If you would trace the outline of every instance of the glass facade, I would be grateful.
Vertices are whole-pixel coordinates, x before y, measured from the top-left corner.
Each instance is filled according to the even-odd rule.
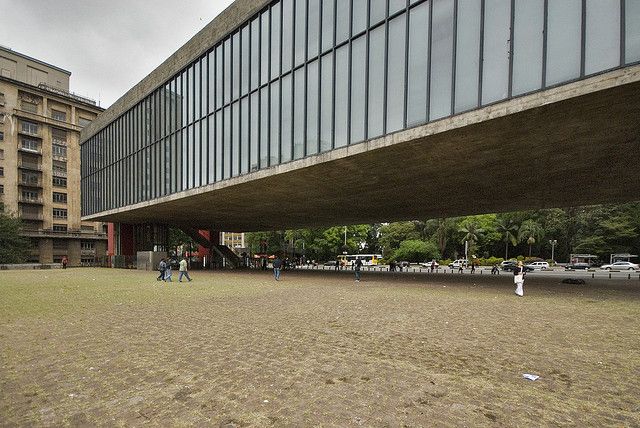
[[[82,167],[83,215],[89,215],[184,191],[377,137],[640,61],[640,8],[636,0],[279,0],[271,3],[117,119],[82,144]]]

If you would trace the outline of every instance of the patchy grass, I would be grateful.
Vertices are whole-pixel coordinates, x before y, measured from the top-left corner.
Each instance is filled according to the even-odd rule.
[[[153,272],[95,269],[0,272],[0,426],[71,425],[319,426],[453,426],[502,425],[533,426],[640,426],[640,341],[637,334],[640,315],[640,284],[636,281],[588,281],[586,286],[560,284],[558,279],[530,279],[525,285],[525,299],[515,298],[510,276],[386,275],[364,273],[362,282],[356,286],[350,273],[284,272],[282,281],[276,283],[269,273],[193,272],[193,283],[157,283]],[[535,382],[522,379],[523,372],[542,376]]]

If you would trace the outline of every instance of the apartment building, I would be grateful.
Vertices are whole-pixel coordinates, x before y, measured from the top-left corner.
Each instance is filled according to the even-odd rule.
[[[0,199],[6,212],[21,217],[24,225],[23,234],[31,239],[32,249],[28,262],[51,263],[60,261],[66,256],[71,266],[92,264],[96,258],[105,255],[107,246],[106,227],[103,223],[81,221],[80,166],[80,130],[94,119],[103,109],[97,106],[95,101],[74,94],[69,91],[70,72],[4,47],[0,47]]]

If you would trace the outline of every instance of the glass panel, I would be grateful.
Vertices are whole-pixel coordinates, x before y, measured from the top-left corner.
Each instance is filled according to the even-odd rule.
[[[231,47],[231,40],[227,39],[224,43],[224,98],[224,105],[228,104],[231,100],[231,81],[232,77],[231,66],[231,58],[232,54]]]
[[[307,37],[308,47],[307,58],[311,59],[318,55],[319,43],[319,31],[320,9],[320,0],[308,0],[308,33]]]
[[[386,6],[387,0],[370,0],[370,27],[374,27],[373,26],[386,18]]]
[[[223,102],[223,49],[221,45],[216,48],[216,74],[215,78],[216,88],[216,109],[222,108]]]
[[[350,143],[352,144],[364,140],[365,136],[365,126],[364,117],[366,96],[365,91],[366,86],[365,84],[366,44],[366,36],[364,35],[352,42],[352,60],[351,83],[351,134]]]
[[[406,15],[404,14],[395,18],[389,22],[389,49],[387,61],[388,74],[387,83],[387,122],[386,132],[388,133],[396,131],[404,127],[405,66],[406,34]]]
[[[367,25],[367,20],[368,0],[352,0],[352,12],[353,16],[352,29],[352,35],[355,35],[366,29]]]
[[[338,0],[336,4],[337,8],[336,13],[336,44],[339,44],[349,38],[350,28],[349,29],[350,21],[350,6],[351,2],[349,1]]]
[[[269,152],[269,94],[268,87],[263,87],[260,91],[261,98],[260,102],[261,104],[261,108],[259,116],[261,125],[260,130],[260,168],[265,168],[269,166],[268,162]]]
[[[186,189],[189,188],[189,184],[188,175],[191,167],[189,164],[190,156],[188,150],[189,139],[187,135],[187,131],[191,128],[184,128],[181,133],[182,157],[182,189]],[[145,174],[148,174],[146,155],[143,159],[143,170]],[[145,194],[144,199],[148,198]]]
[[[485,0],[485,13],[483,58],[482,105],[507,98],[509,85],[509,67],[510,33],[511,0]]]
[[[389,0],[389,16],[390,16],[399,11],[406,8],[406,0]]]
[[[479,62],[480,48],[479,46],[480,34],[481,0],[458,0],[456,56],[455,107],[455,112],[465,111],[478,106]]]
[[[301,68],[296,70],[294,76],[294,132],[293,136],[294,142],[294,160],[304,157],[305,124],[305,68]]]
[[[593,74],[608,69],[616,67],[620,64],[620,0],[587,0],[586,10],[585,67],[585,74]]]
[[[239,173],[240,159],[240,119],[239,102],[235,101],[232,105],[232,117],[231,132],[232,136],[231,159],[231,175],[236,177]]]
[[[270,152],[269,165],[271,166],[280,164],[279,158],[280,146],[280,106],[279,81],[272,83],[270,88],[271,92],[270,107],[270,121],[271,125],[270,129],[269,152]]]
[[[215,115],[208,116],[208,155],[206,159],[208,166],[208,178],[207,182],[211,183],[215,182]]]
[[[331,150],[332,146],[333,120],[333,53],[328,53],[321,58],[321,93],[320,134],[320,150],[323,151]]]
[[[332,48],[334,44],[333,36],[334,32],[334,12],[335,0],[323,0],[322,5],[322,52]]]
[[[580,76],[581,48],[581,30],[582,0],[548,0],[548,24],[546,82],[547,86],[574,79]]]
[[[307,69],[307,123],[306,146],[306,154],[308,155],[318,153],[318,83],[319,85],[318,77],[318,61],[316,60],[308,64]]]
[[[194,126],[192,123],[187,129],[187,145],[186,160],[188,171],[187,179],[187,183],[188,188],[194,188],[194,170],[196,166],[194,160]]]
[[[213,51],[208,54],[209,71],[208,80],[208,89],[209,93],[208,104],[208,111],[212,113],[215,109],[215,102],[216,100],[215,95],[216,83],[215,74],[216,70],[215,65],[215,51]],[[172,104],[171,108],[173,116],[174,109],[173,105],[175,101],[172,96]],[[173,126],[172,130],[176,128]]]
[[[250,119],[251,123],[250,125],[251,131],[250,140],[250,171],[255,171],[259,169],[259,132],[260,128],[259,103],[259,92],[255,92],[251,94],[251,110]]]
[[[194,96],[190,100],[190,108],[194,108],[193,120],[198,120],[201,116],[201,112],[200,108],[201,104],[201,90],[200,86],[201,78],[201,71],[200,62],[196,62],[193,75],[194,81]],[[159,115],[162,116],[161,96],[158,101]]]
[[[384,99],[385,77],[385,34],[386,26],[380,26],[370,32],[369,47],[369,77],[368,118],[368,138],[376,137],[383,133],[384,117]]]
[[[241,95],[245,95],[248,93],[249,85],[250,64],[249,63],[250,44],[249,35],[249,27],[247,24],[242,30],[241,34],[242,38],[241,43]]]
[[[240,95],[240,33],[235,33],[232,38],[232,100],[238,99]]]
[[[291,74],[289,74],[282,78],[281,113],[281,150],[280,154],[281,160],[281,164],[290,161],[292,157],[292,102],[292,79]]]
[[[251,90],[256,89],[259,85],[259,81],[260,49],[259,37],[260,39],[260,29],[259,27],[260,21],[258,17],[251,22],[251,57],[250,84]]]
[[[278,77],[280,74],[280,53],[281,55],[280,47],[281,25],[281,10],[280,3],[276,3],[271,10],[271,79]]]
[[[513,78],[512,89],[513,95],[518,95],[535,90],[540,89],[542,85],[543,32],[544,28],[544,0],[516,0],[515,7],[514,40]]]
[[[194,151],[193,160],[193,166],[194,164],[193,173],[194,179],[193,186],[198,188],[201,184],[201,175],[202,171],[201,166],[201,153],[200,130],[200,122],[196,122],[193,128],[193,147]]]
[[[433,0],[431,53],[430,110],[429,116],[431,120],[437,119],[451,114],[452,65],[453,53],[453,0]]]
[[[223,138],[223,178],[227,179],[231,177],[231,165],[232,161],[231,140],[231,110],[230,106],[226,106],[223,110],[224,121]]]
[[[246,174],[249,170],[249,132],[250,128],[249,119],[249,97],[243,97],[240,102],[241,115],[240,120],[240,148],[239,146],[240,154],[240,174]]]
[[[348,45],[345,45],[336,50],[336,66],[335,89],[335,137],[334,146],[339,147],[346,146],[348,142],[348,101],[349,79],[349,54]]]
[[[301,64],[305,61],[306,41],[306,1],[295,1],[295,19],[294,23],[295,27],[295,33],[294,46],[295,56],[294,65],[297,66]]]
[[[640,61],[640,1],[634,0],[625,0],[625,38],[626,36],[625,47],[626,63],[630,63]]]
[[[411,126],[427,122],[427,113],[426,109],[427,101],[427,78],[429,31],[429,3],[424,3],[410,10],[409,21],[409,47],[407,103],[407,126]]]
[[[201,90],[198,94],[198,98],[200,99],[201,109],[201,117],[207,115],[208,101],[208,58],[206,55],[201,61]],[[165,114],[168,114],[168,109],[165,109]],[[168,100],[165,95],[165,104]]]
[[[208,122],[206,118],[200,122],[201,126],[201,133],[200,131],[201,139],[201,177],[200,184],[203,185],[207,184],[208,180],[208,163],[209,155],[208,148],[209,150],[208,139],[209,136],[208,131]]]
[[[267,83],[269,79],[269,55],[270,49],[269,45],[270,41],[269,22],[269,10],[261,14],[261,80],[261,84]]]
[[[282,22],[283,27],[282,32],[282,72],[285,73],[291,69],[292,59],[293,33],[293,0],[282,0],[283,13]]]

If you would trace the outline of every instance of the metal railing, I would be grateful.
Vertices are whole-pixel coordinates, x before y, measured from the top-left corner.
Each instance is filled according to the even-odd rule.
[[[37,84],[40,89],[41,89],[71,98],[75,99],[79,101],[87,104],[96,105],[96,101],[76,94],[72,92],[50,86],[44,83]]]
[[[35,164],[30,162],[26,162],[22,160],[18,161],[18,168],[29,169],[38,171],[42,171],[42,165],[40,164]]]
[[[43,219],[43,215],[42,213],[38,213],[20,212],[20,218],[27,220],[37,220],[42,221]],[[32,232],[35,230],[31,230],[25,229],[24,232]]]
[[[34,204],[38,204],[42,205],[43,203],[43,198],[41,197],[37,197],[35,198],[31,197],[19,196],[19,198],[18,199],[20,203]]]

